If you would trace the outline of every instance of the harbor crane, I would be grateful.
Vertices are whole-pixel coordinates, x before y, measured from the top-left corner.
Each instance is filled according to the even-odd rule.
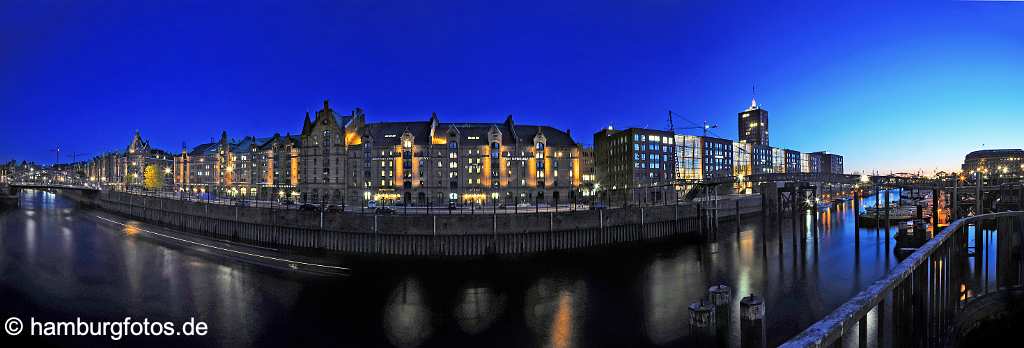
[[[674,134],[676,129],[673,124],[673,116],[678,117],[683,120],[694,125],[692,126],[677,128],[681,130],[696,129],[703,129],[703,136],[707,137],[711,129],[719,128],[717,124],[710,124],[706,121],[707,120],[703,121],[703,125],[699,125],[680,115],[673,112],[674,111],[668,110],[669,131]]]

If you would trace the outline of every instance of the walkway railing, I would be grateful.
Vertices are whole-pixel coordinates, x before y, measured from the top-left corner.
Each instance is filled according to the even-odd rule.
[[[1021,250],[1024,212],[1002,212],[969,217],[955,221],[926,243],[885,276],[828,315],[785,343],[783,347],[852,346],[944,346],[955,342],[954,318],[974,299],[1001,290],[1020,287],[1022,276]]]

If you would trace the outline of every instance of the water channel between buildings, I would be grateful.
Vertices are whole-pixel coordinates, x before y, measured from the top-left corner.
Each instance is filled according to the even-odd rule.
[[[818,239],[808,231],[794,238],[790,220],[783,221],[780,235],[772,223],[763,249],[761,217],[744,217],[738,233],[732,221],[721,224],[717,243],[699,244],[671,241],[542,256],[464,261],[360,262],[352,264],[350,276],[332,277],[294,272],[241,261],[202,247],[190,247],[143,236],[97,217],[126,222],[125,218],[77,206],[73,201],[47,192],[26,190],[21,193],[21,207],[0,213],[0,315],[53,321],[142,319],[183,322],[193,317],[210,325],[206,337],[126,337],[124,342],[163,346],[260,346],[445,347],[468,346],[509,347],[670,347],[690,345],[687,305],[704,297],[710,285],[722,283],[733,288],[733,305],[729,345],[738,345],[738,299],[751,293],[765,297],[768,344],[777,345],[836,308],[898,264],[891,250],[885,250],[884,233],[872,228],[855,229],[852,201],[818,212]],[[84,345],[111,343],[109,337],[43,339],[37,343]],[[146,224],[128,223],[141,229],[160,229]],[[860,233],[860,251],[855,249],[855,234]],[[867,197],[861,205],[874,205],[874,197]]]

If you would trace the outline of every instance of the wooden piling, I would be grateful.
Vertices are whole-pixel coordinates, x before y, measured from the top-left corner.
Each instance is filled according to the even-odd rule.
[[[860,194],[859,190],[854,190],[853,195],[854,219],[855,249],[855,253],[859,256],[860,244],[860,220],[859,216],[860,208]]]
[[[715,344],[714,337],[716,328],[715,321],[715,307],[703,299],[698,302],[693,303],[689,305],[689,324],[690,334],[694,342],[695,346],[711,346]]]
[[[727,346],[726,340],[729,335],[730,319],[730,309],[732,296],[732,292],[730,287],[724,284],[712,286],[708,289],[708,296],[709,300],[714,307],[716,330],[716,336],[719,346]]]
[[[751,295],[740,300],[740,321],[741,347],[746,348],[761,348],[766,347],[765,312],[765,308],[764,301],[759,297],[753,294],[749,294]]]

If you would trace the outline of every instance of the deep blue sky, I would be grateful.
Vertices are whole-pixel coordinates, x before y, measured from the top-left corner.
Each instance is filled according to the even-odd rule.
[[[541,123],[571,129],[578,142],[592,143],[592,133],[605,126],[665,128],[669,108],[697,122],[707,119],[720,125],[715,134],[736,139],[736,113],[750,104],[752,84],[756,83],[758,99],[769,112],[772,145],[804,151],[827,150],[845,155],[847,170],[931,170],[957,167],[967,152],[984,147],[1024,147],[1024,3],[974,2],[941,2],[885,4],[798,1],[785,3],[640,1],[563,1],[546,3],[467,1],[208,2],[150,1],[4,1],[0,3],[0,112],[4,125],[0,145],[0,161],[12,158],[52,162],[51,148],[59,144],[65,152],[97,153],[125,147],[136,128],[156,146],[178,152],[183,141],[195,146],[227,130],[230,136],[300,132],[304,111],[317,109],[326,97],[341,112],[362,106],[370,121],[427,119],[432,111],[446,121],[502,121],[510,112],[519,123]]]

